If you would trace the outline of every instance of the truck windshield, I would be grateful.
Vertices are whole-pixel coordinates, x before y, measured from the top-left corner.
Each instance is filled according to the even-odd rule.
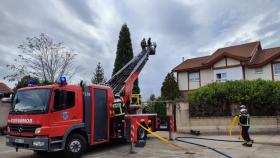
[[[18,91],[15,96],[13,101],[13,105],[11,111],[11,113],[43,113],[47,111],[47,108],[49,103],[51,91],[51,89],[34,89],[30,90],[26,90]]]

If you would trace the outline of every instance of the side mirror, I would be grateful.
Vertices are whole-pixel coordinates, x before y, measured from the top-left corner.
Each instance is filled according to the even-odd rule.
[[[3,103],[12,103],[12,98],[2,98],[1,101]]]

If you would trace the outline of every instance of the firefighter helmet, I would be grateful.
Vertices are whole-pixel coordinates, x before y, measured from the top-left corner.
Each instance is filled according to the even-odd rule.
[[[246,109],[246,106],[242,104],[240,107],[240,109]]]
[[[247,109],[243,108],[245,109],[241,109],[240,111],[242,114],[247,113]]]

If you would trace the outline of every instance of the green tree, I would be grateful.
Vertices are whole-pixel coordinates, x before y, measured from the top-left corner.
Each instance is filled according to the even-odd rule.
[[[144,107],[143,112],[146,113],[154,113],[155,111],[154,102],[152,102],[156,100],[156,96],[153,94],[152,93],[147,101],[147,105]]]
[[[151,94],[149,98],[149,101],[155,101],[156,99],[155,94]]]
[[[95,72],[92,74],[94,75],[91,80],[92,83],[95,84],[103,84],[107,81],[106,80],[104,76],[104,70],[100,63],[101,62],[98,62]]]
[[[119,34],[119,38],[117,46],[116,57],[114,65],[113,74],[113,75],[117,72],[130,61],[133,57],[133,51],[131,42],[130,33],[128,26],[125,24],[123,25],[122,26]],[[136,94],[140,93],[140,89],[138,85],[138,79],[134,82],[133,93],[137,93]]]
[[[41,82],[40,81],[38,78],[30,76],[31,75],[29,75],[22,77],[16,84],[16,86],[12,89],[15,91],[16,91],[21,88],[26,87],[27,87],[30,81],[32,80],[36,83],[34,84],[39,86],[41,85],[45,85],[52,84],[52,83],[47,81]]]
[[[166,103],[162,102],[163,101],[164,101],[163,97],[158,97],[157,96],[156,101],[154,104],[155,114],[156,112],[158,116],[161,124],[164,124],[166,121]]]
[[[32,77],[29,75],[22,77],[18,82],[14,88],[13,90],[15,91],[20,88],[27,87],[30,80],[34,80],[36,83],[37,85],[39,82],[40,81],[36,78]]]
[[[168,73],[164,80],[164,82],[162,84],[161,91],[161,95],[162,99],[167,100],[173,100],[179,97],[180,95],[180,93],[178,85],[173,74],[174,73]]]
[[[161,124],[162,124],[166,122],[166,109],[165,104],[167,104],[162,101],[164,101],[162,97],[155,97],[155,96],[153,93],[148,100],[147,103],[147,104],[144,109],[143,108],[144,113],[157,113],[159,120],[160,118]]]

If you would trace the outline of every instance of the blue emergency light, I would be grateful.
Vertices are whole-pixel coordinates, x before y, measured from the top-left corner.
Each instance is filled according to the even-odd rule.
[[[34,80],[29,80],[28,82],[28,86],[31,87],[36,85],[36,81]]]
[[[60,77],[59,81],[60,79],[60,84],[65,85],[63,84],[67,84],[67,81],[65,76],[64,76]]]

